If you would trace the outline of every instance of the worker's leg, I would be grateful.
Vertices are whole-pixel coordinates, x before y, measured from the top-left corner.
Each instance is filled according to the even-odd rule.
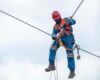
[[[68,63],[68,67],[70,71],[71,72],[75,72],[75,63],[73,51],[68,51],[67,49],[67,55]]]
[[[49,59],[49,64],[48,68],[45,69],[46,71],[50,71],[55,70],[55,64],[54,66],[55,60],[56,52],[59,47],[59,43],[55,41],[54,41],[50,48]]]
[[[69,50],[66,50],[68,63],[68,67],[70,71],[70,73],[69,78],[73,78],[75,75],[75,64],[74,55],[73,51]],[[73,36],[67,36],[63,38],[62,41],[65,46],[70,49],[73,49],[74,41],[74,40]]]

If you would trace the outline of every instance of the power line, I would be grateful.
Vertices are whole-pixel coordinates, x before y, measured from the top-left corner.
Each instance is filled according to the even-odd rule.
[[[82,0],[74,12],[71,17],[73,17],[82,4],[84,1],[85,0]]]
[[[83,49],[79,48],[79,50],[83,51],[94,56],[98,58],[100,58],[100,56],[97,55],[90,52]]]
[[[4,14],[9,16],[25,24],[33,28],[38,30],[43,33],[48,35],[49,36],[53,36],[47,32],[42,30],[42,29],[36,27],[31,24],[28,23],[12,15],[2,10],[0,10],[0,12],[4,13]],[[100,56],[97,55],[85,50],[81,48],[78,49],[94,56],[98,58],[100,58]]]
[[[39,28],[36,27],[31,24],[24,21],[8,13],[2,10],[0,10],[0,12],[1,12],[17,20],[29,26],[42,32],[50,36],[52,35],[48,33]]]

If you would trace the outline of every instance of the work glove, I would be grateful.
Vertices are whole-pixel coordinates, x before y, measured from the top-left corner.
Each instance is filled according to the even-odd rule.
[[[69,19],[72,19],[72,16],[69,16]]]
[[[57,35],[52,35],[52,39],[55,40],[57,40]]]

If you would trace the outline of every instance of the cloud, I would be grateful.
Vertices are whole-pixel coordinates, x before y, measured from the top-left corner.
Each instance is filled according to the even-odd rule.
[[[16,21],[16,20],[11,18],[7,16],[3,17],[1,17],[1,23],[0,25],[2,26],[0,30],[0,45],[1,43],[0,47],[0,51],[2,56],[0,56],[2,58],[4,56],[9,57],[7,58],[12,57],[13,57],[17,59],[23,60],[23,59],[25,60],[27,58],[32,58],[34,59],[33,62],[38,62],[37,58],[41,59],[43,60],[41,56],[46,55],[47,55],[49,48],[49,44],[51,40],[51,37],[49,37],[43,33],[40,32],[24,24],[19,22],[20,21]],[[44,60],[46,57],[47,56],[44,56]],[[47,47],[42,47],[45,46]]]
[[[8,59],[10,60],[3,60],[0,65],[0,80],[39,80],[43,79],[46,80],[48,76],[49,75],[45,75],[47,74],[44,72],[44,65],[34,64],[33,64],[29,62],[20,62],[13,59]]]
[[[35,64],[27,60],[25,61],[18,61],[14,59],[2,59],[0,63],[0,80],[42,80],[40,79],[46,80],[50,78],[50,73],[47,73],[43,70],[49,65],[45,64],[36,64],[35,62]],[[100,73],[97,71],[100,71],[99,67],[100,67],[99,61],[100,63],[99,59],[97,59],[91,56],[92,57],[88,56],[85,56],[87,57],[82,57],[80,61],[77,61],[75,58],[76,62],[76,75],[74,79],[72,80],[98,80],[100,79],[100,75],[96,73]],[[69,69],[68,71],[67,64],[65,56],[63,60],[62,58],[61,61],[58,57],[57,61],[57,65],[58,75],[59,80],[64,79],[62,80],[66,80],[69,74]],[[52,73],[52,79],[54,79],[54,73]]]
[[[0,13],[0,80],[39,80],[43,79],[44,80],[48,80],[50,76],[50,73],[45,73],[43,68],[47,67],[48,58],[49,52],[49,47],[52,43],[51,38],[46,35],[19,22],[5,15]],[[44,0],[0,0],[0,8],[10,13],[15,16],[32,24],[35,26],[40,28],[49,33],[53,32],[52,31],[52,27],[54,24],[53,20],[51,18],[51,12],[56,9],[60,11],[62,15],[62,17],[69,16],[71,15],[76,8],[80,1],[80,0],[75,1],[69,0],[63,0],[65,1],[59,0],[48,0],[50,1]],[[100,50],[99,47],[100,45],[98,44],[100,40],[99,33],[99,28],[100,30],[99,23],[99,13],[100,13],[98,5],[100,1],[96,0],[90,1],[92,0],[88,0],[83,3],[79,10],[74,17],[76,19],[77,23],[74,28],[74,32],[76,40],[76,42],[80,44],[81,47],[95,53],[99,55],[99,51],[96,50]],[[76,76],[73,80],[99,80],[100,78],[99,72],[100,70],[100,64],[99,59],[94,58],[93,56],[87,55],[86,56],[84,52],[81,52],[82,56],[82,58],[80,61],[76,61]],[[70,71],[67,69],[66,56],[67,55],[62,55],[62,53],[65,53],[63,49],[59,49],[58,54],[58,70],[59,80],[66,80]],[[95,50],[96,51],[91,51],[91,50]]]

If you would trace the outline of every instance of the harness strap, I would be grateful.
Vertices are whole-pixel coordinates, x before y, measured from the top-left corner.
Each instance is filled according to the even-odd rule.
[[[77,49],[77,57],[78,61],[80,58],[79,49],[80,51],[80,46],[76,44],[75,45],[73,49],[71,49],[67,47],[62,43],[60,39],[57,39],[56,41],[67,50],[70,51],[75,51],[73,50]]]

